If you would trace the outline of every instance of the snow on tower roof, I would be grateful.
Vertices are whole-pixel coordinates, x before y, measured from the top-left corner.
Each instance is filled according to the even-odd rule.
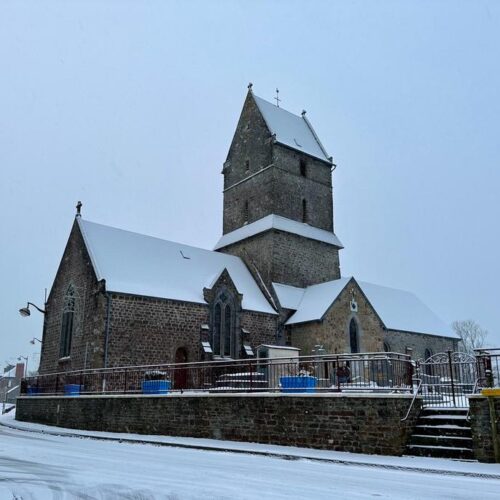
[[[332,162],[311,125],[305,116],[305,114],[301,116],[296,115],[265,100],[253,94],[252,95],[271,133],[276,135],[276,141],[291,148],[302,152],[331,164]]]
[[[91,222],[77,218],[78,222],[98,280],[106,279],[106,290],[116,292],[199,303],[204,303],[203,288],[208,286],[224,269],[228,271],[239,293],[243,294],[242,309],[250,310],[272,314],[276,313],[258,287],[249,271],[241,259],[237,257],[156,238]]]
[[[458,338],[451,328],[445,323],[416,296],[411,292],[360,281],[356,281],[366,297],[379,316],[387,329],[454,338]],[[296,312],[287,321],[287,325],[321,320],[346,286],[351,280],[355,281],[352,277],[346,277],[305,288],[301,299],[296,308]],[[301,289],[290,290],[291,287],[279,284],[273,284],[280,302],[283,306],[282,300],[290,305],[297,302],[297,298]]]
[[[256,221],[239,228],[222,236],[214,247],[214,251],[263,232],[273,229],[279,230],[319,241],[333,245],[339,248],[343,248],[342,244],[336,235],[332,232],[321,229],[274,214],[271,214]]]

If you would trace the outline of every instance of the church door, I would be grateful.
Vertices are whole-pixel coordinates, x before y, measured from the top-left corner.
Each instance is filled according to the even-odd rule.
[[[175,369],[174,376],[174,390],[186,389],[187,387],[188,369],[185,367],[180,367]],[[187,353],[185,349],[181,347],[177,349],[175,356],[175,363],[186,363],[188,358]]]

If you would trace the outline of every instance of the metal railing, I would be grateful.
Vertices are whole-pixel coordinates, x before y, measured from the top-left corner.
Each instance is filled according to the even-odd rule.
[[[188,392],[226,393],[231,392],[370,392],[402,392],[413,393],[413,365],[408,354],[385,353],[371,353],[306,356],[291,358],[228,360],[223,359],[205,362],[116,367],[103,369],[70,371],[40,375],[22,380],[21,394],[44,396],[58,395],[137,394],[141,393],[158,394]]]
[[[500,387],[500,348],[494,348],[488,349],[482,348],[480,349],[475,349],[478,384],[481,388],[494,387]]]

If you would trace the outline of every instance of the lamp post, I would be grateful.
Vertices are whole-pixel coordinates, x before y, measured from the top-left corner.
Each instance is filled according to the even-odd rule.
[[[24,317],[26,317],[30,316],[31,312],[29,307],[32,306],[40,312],[40,313],[44,314],[47,312],[43,309],[30,302],[27,302],[27,306],[20,309],[19,310],[20,315]]]
[[[47,316],[47,289],[45,289],[45,303],[44,301],[45,310],[39,307],[33,303],[28,301],[26,307],[19,308],[19,312],[22,317],[27,317],[31,315],[30,306],[32,306],[38,311],[43,314],[44,318],[43,322],[42,339],[44,339],[45,335]],[[33,345],[35,345],[35,340],[42,344],[42,355],[43,353],[43,341],[35,337],[29,342]],[[41,363],[41,356],[40,358],[40,365]],[[27,369],[26,372],[27,375]]]

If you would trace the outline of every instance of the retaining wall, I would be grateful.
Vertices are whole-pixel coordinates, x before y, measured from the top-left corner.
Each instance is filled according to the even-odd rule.
[[[488,397],[480,395],[469,396],[471,429],[473,442],[474,454],[476,459],[482,462],[495,462],[494,440],[493,435],[492,421]],[[493,404],[494,412],[493,418],[495,420],[495,426],[497,437],[497,445],[500,451],[500,397],[492,397],[491,400]]]
[[[17,403],[16,420],[26,421],[77,429],[206,438],[287,445],[363,453],[394,455],[402,454],[416,421],[421,404],[420,400],[416,400],[409,417],[405,422],[401,422],[411,403],[412,395],[351,395],[341,394],[212,394],[152,396],[134,395],[110,396],[50,397],[31,396],[19,398]]]

